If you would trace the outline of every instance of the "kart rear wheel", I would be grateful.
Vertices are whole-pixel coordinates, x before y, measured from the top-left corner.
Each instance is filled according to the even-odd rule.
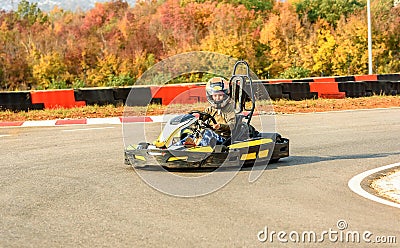
[[[279,158],[275,158],[277,159],[270,159],[269,164],[276,163],[281,159]]]

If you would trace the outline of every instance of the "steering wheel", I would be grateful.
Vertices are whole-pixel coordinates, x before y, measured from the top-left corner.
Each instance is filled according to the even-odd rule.
[[[194,110],[188,113],[191,114],[199,114],[199,120],[200,120],[202,125],[203,125],[207,128],[213,129],[211,125],[209,123],[210,121],[214,123],[214,124],[218,124],[217,123],[214,117],[208,113],[207,113],[203,111]]]

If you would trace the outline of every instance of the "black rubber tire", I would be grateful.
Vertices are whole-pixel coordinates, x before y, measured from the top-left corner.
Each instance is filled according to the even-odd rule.
[[[274,159],[270,159],[269,164],[277,163],[280,159],[281,158],[278,158]]]

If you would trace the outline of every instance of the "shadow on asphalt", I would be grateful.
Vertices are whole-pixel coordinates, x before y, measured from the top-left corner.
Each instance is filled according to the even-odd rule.
[[[351,160],[360,159],[377,158],[381,158],[390,156],[395,155],[400,155],[400,152],[394,152],[392,153],[380,153],[358,154],[343,155],[325,156],[292,156],[288,158],[285,162],[285,165],[284,165],[282,160],[282,165],[278,165],[280,166],[294,166],[298,165],[311,164],[321,162],[330,161]],[[270,166],[268,166],[269,170]]]
[[[271,169],[275,169],[280,166],[288,166],[290,165],[285,162],[287,161],[291,161],[287,158],[286,158],[279,161],[275,163],[271,164],[270,164],[265,168],[265,164],[261,165],[251,166],[242,166],[241,168],[238,166],[228,166],[221,168],[215,167],[211,167],[181,168],[170,168],[164,167],[157,165],[148,165],[141,167],[135,167],[135,170],[152,171],[164,171],[180,173],[208,173],[216,171],[216,172],[237,171],[238,169],[241,171],[262,170]]]
[[[352,160],[357,159],[380,158],[395,155],[400,155],[400,152],[396,152],[392,153],[383,153],[357,154],[345,155],[323,156],[291,156],[287,158],[282,159],[275,163],[269,164],[266,168],[264,163],[264,165],[257,165],[254,167],[249,166],[240,168],[241,171],[262,170],[267,170],[278,169],[279,167],[294,166],[323,162],[328,161]],[[150,166],[139,167],[135,167],[135,170],[154,171],[164,171],[180,173],[193,173],[200,172],[198,173],[212,172],[218,169],[213,167],[187,168],[169,168],[163,167],[156,165],[148,165]],[[221,168],[217,171],[220,172],[238,170],[238,167],[234,166]]]

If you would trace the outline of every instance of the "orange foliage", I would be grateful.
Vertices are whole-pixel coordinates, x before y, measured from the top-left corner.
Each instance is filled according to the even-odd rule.
[[[51,80],[64,80],[64,85],[72,87],[76,81],[91,86],[107,85],[107,81],[122,78],[134,81],[155,63],[169,56],[184,52],[200,50],[222,53],[230,56],[247,60],[255,70],[260,78],[277,77],[284,71],[294,68],[299,68],[303,71],[310,71],[313,76],[328,75],[366,74],[366,9],[345,14],[333,27],[325,20],[309,21],[306,15],[298,15],[295,5],[307,0],[275,1],[273,9],[253,10],[235,0],[214,1],[192,0],[139,1],[131,7],[123,0],[114,0],[106,3],[97,3],[94,8],[85,12],[81,11],[71,12],[57,7],[47,13],[38,11],[37,16],[31,16],[32,23],[13,12],[0,11],[0,89],[28,89],[40,87],[46,88]],[[390,0],[372,0],[374,73],[394,73],[400,71],[400,52],[398,48],[400,28],[400,7],[393,8]]]

